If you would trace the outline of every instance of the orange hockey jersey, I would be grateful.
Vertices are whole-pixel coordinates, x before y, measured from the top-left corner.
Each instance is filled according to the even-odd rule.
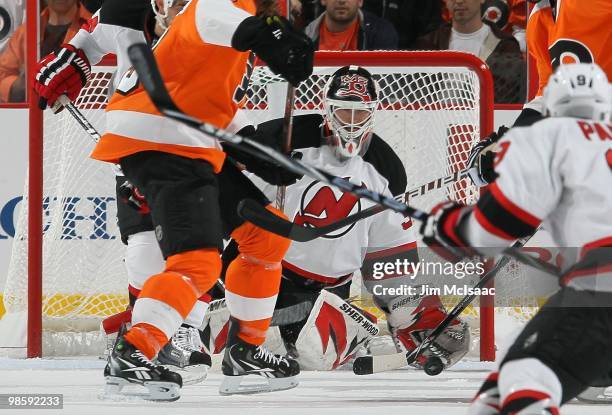
[[[181,110],[219,128],[227,128],[235,116],[248,81],[247,64],[250,52],[239,52],[231,47],[231,39],[237,26],[246,18],[256,13],[254,0],[194,0],[183,10],[157,45],[154,52],[162,76],[171,96]],[[106,131],[90,157],[98,160],[115,163],[121,158],[142,151],[162,151],[190,158],[199,158],[209,161],[219,172],[226,156],[216,139],[204,135],[161,115],[156,109],[139,83],[136,73],[130,69],[121,81],[106,110]]]
[[[539,78],[539,89],[537,95],[541,95],[551,73],[560,64],[576,62],[590,63],[595,62],[607,73],[608,79],[612,79],[612,55],[610,51],[612,44],[612,0],[557,0],[557,10],[553,11],[549,0],[541,0],[533,9],[529,17],[527,28],[527,43],[529,52],[536,59]]]

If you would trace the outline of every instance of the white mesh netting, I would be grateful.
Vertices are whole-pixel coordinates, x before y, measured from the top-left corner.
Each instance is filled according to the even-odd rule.
[[[102,318],[123,310],[127,302],[127,279],[123,261],[124,250],[115,221],[115,185],[114,174],[110,166],[89,159],[94,143],[65,110],[55,116],[48,110],[45,114],[44,154],[43,321],[44,354],[76,354],[77,346],[84,344],[84,353],[97,353],[103,346],[94,346],[97,336],[85,339],[85,332],[96,333]],[[402,159],[407,172],[409,189],[463,169],[470,148],[480,137],[481,127],[478,77],[473,71],[461,66],[445,67],[441,56],[439,66],[416,66],[409,64],[383,66],[375,60],[367,66],[380,84],[380,104],[376,116],[375,131],[393,147]],[[27,206],[25,199],[17,223],[12,258],[4,296],[7,314],[23,314],[27,308]],[[253,120],[258,122],[275,117],[282,117],[287,85],[264,68],[257,67],[253,75],[245,108]],[[92,78],[75,104],[97,129],[104,131],[104,108],[113,67],[97,67]],[[321,110],[320,93],[329,75],[342,65],[317,66],[312,77],[300,85],[296,93],[295,115]],[[447,197],[473,204],[479,193],[465,180],[411,201],[416,207],[427,208],[442,198]]]

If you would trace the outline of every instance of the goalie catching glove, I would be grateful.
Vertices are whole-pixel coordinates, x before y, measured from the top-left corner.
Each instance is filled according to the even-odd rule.
[[[37,73],[34,80],[34,90],[39,96],[39,107],[44,110],[48,105],[53,106],[58,98],[62,95],[67,95],[71,101],[75,101],[80,92],[90,78],[91,74],[91,67],[87,58],[84,52],[69,44],[64,44],[57,52],[53,52],[48,55],[38,64]]]
[[[453,262],[457,262],[464,258],[476,255],[475,251],[471,249],[458,232],[458,230],[473,208],[450,201],[446,201],[435,206],[428,217],[421,225],[420,232],[423,236],[423,242],[444,259]]]
[[[483,140],[477,143],[471,150],[467,163],[468,171],[468,175],[475,186],[481,187],[489,184],[495,180],[497,176],[494,170],[494,161],[497,150],[497,143],[509,129],[502,125],[497,132],[493,132]]]
[[[416,349],[429,334],[446,318],[447,314],[438,295],[430,296],[400,296],[387,301],[375,295],[375,301],[385,313],[390,332],[397,351],[403,353],[410,352]],[[429,348],[424,349],[412,366],[422,370],[429,359],[433,357],[439,358],[445,370],[459,361],[468,353],[470,345],[470,334],[468,324],[458,318],[451,322],[447,328],[433,341]]]
[[[311,40],[304,34],[297,30],[283,17],[278,16],[260,17],[252,16],[241,22],[233,35],[231,43],[233,48],[240,51],[252,50],[258,57],[265,61],[273,72],[281,75],[292,84],[296,86],[302,81],[309,77],[313,69],[314,46]]]

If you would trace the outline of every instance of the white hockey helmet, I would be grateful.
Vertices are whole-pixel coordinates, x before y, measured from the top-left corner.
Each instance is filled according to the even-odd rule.
[[[364,68],[352,65],[340,68],[332,75],[323,90],[324,117],[328,138],[328,144],[335,149],[337,155],[342,158],[349,158],[358,155],[362,155],[366,152],[370,142],[374,125],[374,116],[378,103],[378,85],[370,73]]]
[[[544,104],[548,115],[555,117],[569,117],[589,119],[597,121],[608,121],[612,110],[612,100],[610,84],[606,75],[600,67],[593,63],[561,64],[550,78],[544,90]]]
[[[186,2],[183,0],[162,0],[162,7],[161,9],[158,7],[157,0],[151,0],[151,5],[155,15],[157,23],[161,26],[163,30],[167,29],[169,24],[167,20],[169,16],[169,9],[180,3]]]

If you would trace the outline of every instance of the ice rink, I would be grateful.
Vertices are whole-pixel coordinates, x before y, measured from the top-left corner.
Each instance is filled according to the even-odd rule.
[[[257,395],[224,397],[217,394],[222,375],[214,369],[202,384],[183,387],[181,400],[171,403],[156,403],[139,400],[121,401],[103,401],[98,398],[103,389],[102,360],[76,360],[64,361],[0,359],[0,393],[60,393],[64,395],[64,409],[42,413],[55,413],[84,415],[103,414],[107,415],[132,414],[152,415],[157,414],[178,414],[303,415],[354,414],[451,415],[466,414],[468,404],[492,364],[462,363],[436,377],[431,377],[413,370],[400,370],[364,377],[355,376],[351,371],[343,370],[332,372],[302,372],[300,379],[300,386],[291,390]],[[600,415],[612,413],[612,405],[587,405],[572,403],[562,409],[562,415]],[[12,413],[21,414],[41,412],[22,410],[1,410],[2,415]]]

